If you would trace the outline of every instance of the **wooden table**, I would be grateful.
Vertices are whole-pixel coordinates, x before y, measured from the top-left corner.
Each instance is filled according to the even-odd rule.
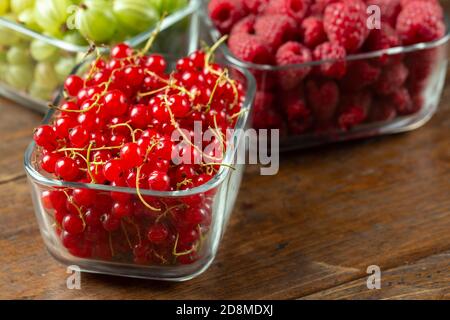
[[[317,299],[450,299],[450,128],[450,83],[448,83],[442,98],[440,110],[428,124],[414,132],[284,154],[279,174],[274,177],[259,177],[258,168],[249,167],[245,176],[238,201],[215,262],[204,274],[187,283],[166,283],[88,274],[82,274],[82,290],[67,290],[66,285],[66,269],[49,256],[41,241],[22,164],[23,152],[30,139],[33,128],[39,124],[40,116],[9,101],[0,99],[0,298],[43,299]],[[371,265],[378,265],[382,271],[381,290],[367,290],[367,267]]]

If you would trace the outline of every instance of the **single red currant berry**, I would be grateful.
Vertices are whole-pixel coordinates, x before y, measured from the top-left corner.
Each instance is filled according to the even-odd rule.
[[[107,231],[112,232],[117,230],[120,226],[120,220],[115,217],[111,214],[106,214],[102,216],[102,222],[103,228]]]
[[[75,117],[79,114],[78,113],[73,111],[79,110],[79,108],[77,104],[75,102],[71,101],[67,101],[62,104],[60,108],[62,116]]]
[[[149,247],[146,245],[141,243],[136,245],[135,245],[133,249],[133,255],[136,257],[143,257],[147,256],[149,252]]]
[[[134,87],[137,87],[141,85],[143,81],[145,76],[143,71],[140,67],[132,66],[131,66],[124,68],[123,75],[126,79],[128,84]]]
[[[198,240],[199,236],[199,234],[197,230],[195,229],[187,229],[189,230],[184,230],[180,231],[179,236],[179,242],[183,244],[191,244]]]
[[[52,153],[47,153],[49,154],[44,155],[42,159],[41,165],[42,169],[49,173],[54,173],[56,162],[59,160],[60,156],[56,154]]]
[[[179,71],[187,71],[194,70],[194,66],[193,61],[188,58],[182,58],[178,60],[176,64],[176,69]]]
[[[62,225],[64,217],[68,215],[67,211],[63,210],[55,210],[54,216],[55,220],[56,223],[60,226]]]
[[[55,168],[55,175],[63,180],[68,181],[76,181],[80,174],[80,169],[76,161],[72,159],[67,157],[64,157],[59,159],[56,163]]]
[[[94,204],[95,202],[96,195],[96,191],[91,189],[81,188],[77,189],[74,189],[72,193],[72,198],[75,203],[80,206],[88,207]]]
[[[54,131],[58,138],[63,138],[61,139],[67,138],[69,134],[69,130],[75,126],[76,126],[76,122],[73,117],[66,116],[62,116],[56,120],[54,126]]]
[[[81,235],[79,234],[70,234],[69,232],[65,231],[64,230],[61,234],[61,241],[65,248],[66,247],[68,249],[76,248],[80,243],[82,239]]]
[[[107,92],[104,97],[104,109],[105,107],[107,113],[114,117],[121,116],[125,114],[127,112],[128,108],[127,99],[124,93],[119,90],[112,90],[108,92]]]
[[[111,57],[114,59],[122,59],[132,55],[133,54],[133,50],[126,44],[122,43],[114,46],[111,51]]]
[[[176,94],[178,95],[172,95],[168,100],[171,109],[175,117],[180,118],[186,117],[191,108],[189,98],[188,100],[187,96]]]
[[[112,182],[119,180],[120,178],[124,173],[124,169],[123,162],[119,159],[111,159],[104,165],[103,170],[104,177],[109,181]]]
[[[52,190],[50,191],[44,191],[42,194],[42,200],[43,206],[47,209],[53,209],[63,211],[66,209],[66,202],[67,198],[64,192],[56,190]]]
[[[167,228],[162,224],[156,224],[152,226],[151,226],[149,230],[147,235],[149,240],[153,243],[160,243],[167,239],[169,232]]]
[[[35,141],[37,145],[49,150],[53,150],[55,148],[56,142],[56,135],[54,131],[53,127],[52,127],[48,125],[41,125],[35,130],[34,135],[34,141]]]
[[[206,55],[203,51],[197,50],[199,51],[195,51],[189,55],[190,60],[193,62],[194,67],[201,69],[205,67],[205,59]]]
[[[77,148],[82,148],[86,146],[89,141],[89,134],[87,130],[84,126],[80,125],[79,125],[70,130],[69,137],[69,139],[72,145],[73,146]]]
[[[151,71],[159,75],[163,74],[166,70],[167,64],[164,58],[160,55],[154,54],[155,55],[150,55],[146,60],[144,66],[147,70]]]
[[[133,208],[130,202],[115,202],[113,205],[112,210],[112,214],[113,214],[115,218],[120,219],[126,217],[130,217],[132,214],[132,208]]]
[[[148,109],[148,107],[142,104],[138,104],[138,105],[133,106],[130,111],[130,117],[131,123],[134,128],[145,129],[147,126],[149,122]]]
[[[80,217],[72,214],[69,214],[64,217],[62,224],[63,229],[69,233],[70,234],[74,235],[82,233],[84,230],[84,224]]]
[[[152,112],[154,119],[162,123],[167,122],[170,120],[170,114],[167,109],[164,102],[160,104],[154,104],[152,108]]]
[[[87,225],[90,226],[100,226],[101,224],[101,215],[100,211],[95,208],[90,208],[86,211],[85,216],[85,220]]]
[[[131,168],[139,166],[144,162],[143,155],[142,156],[141,150],[137,144],[138,143],[127,143],[121,148],[120,153],[120,157],[124,166],[128,167],[126,168]]]
[[[150,174],[148,178],[148,185],[149,189],[159,191],[166,191],[170,190],[170,179],[168,175],[164,172],[159,171],[155,171],[151,173]]]
[[[83,88],[84,84],[84,82],[79,76],[75,75],[71,75],[65,80],[64,87],[65,89],[68,94],[73,97],[77,96],[78,92]]]

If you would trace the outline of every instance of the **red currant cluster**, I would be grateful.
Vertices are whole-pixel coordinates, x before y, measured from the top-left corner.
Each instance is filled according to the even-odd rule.
[[[149,264],[190,264],[201,256],[200,250],[210,228],[215,189],[184,197],[158,197],[142,195],[141,190],[176,191],[195,188],[208,182],[220,169],[226,148],[225,130],[233,128],[241,109],[246,90],[241,82],[230,78],[226,69],[211,61],[212,51],[198,51],[177,61],[175,71],[166,74],[167,62],[161,55],[146,55],[144,51],[135,51],[125,44],[120,44],[112,48],[109,59],[98,55],[83,77],[71,74],[65,82],[65,99],[57,109],[50,125],[42,125],[35,130],[34,139],[38,147],[38,165],[42,170],[63,181],[135,188],[135,193],[97,191],[89,188],[55,188],[42,193],[42,204],[54,218],[56,229],[62,243],[72,255],[81,257]],[[214,134],[212,140],[204,143],[217,145],[216,151],[205,154],[202,148],[193,144],[194,123],[201,123],[202,132],[212,130]],[[174,163],[174,155],[190,156],[190,163]],[[184,143],[176,144],[171,137],[174,131],[183,137]]]

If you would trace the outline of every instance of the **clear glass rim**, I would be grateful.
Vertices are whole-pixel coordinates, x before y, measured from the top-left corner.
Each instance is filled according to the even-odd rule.
[[[90,46],[81,46],[70,43],[60,39],[37,32],[23,25],[0,16],[0,25],[9,29],[28,36],[34,39],[40,40],[51,45],[70,52],[87,52]],[[188,5],[166,17],[162,22],[160,28],[160,32],[168,29],[172,26],[195,12],[199,9],[200,4],[200,0],[190,0]],[[133,47],[135,47],[145,42],[156,28],[156,25],[148,30],[138,34],[124,42]],[[103,52],[109,51],[106,47],[99,46],[99,50]]]
[[[437,40],[406,46],[401,46],[375,51],[364,53],[352,54],[347,56],[343,61],[351,61],[367,59],[371,59],[383,56],[389,56],[435,48],[445,44],[450,40],[450,21],[447,15],[445,17],[446,33],[443,37]],[[309,63],[285,65],[286,66],[279,66],[256,64],[242,60],[234,56],[230,51],[227,44],[222,44],[220,47],[226,59],[233,64],[243,68],[251,69],[261,71],[279,71],[288,70],[294,68],[301,68],[317,66],[326,63],[330,63],[343,60],[333,59],[327,59],[309,62]],[[222,35],[214,25],[207,12],[206,6],[203,6],[202,11],[202,16],[204,21],[208,28],[213,41],[217,41]]]
[[[26,172],[31,179],[37,183],[52,187],[69,188],[83,188],[101,191],[114,192],[119,192],[135,194],[137,189],[133,188],[109,186],[99,184],[72,182],[63,181],[47,177],[41,174],[34,166],[32,160],[32,155],[36,148],[36,143],[32,140],[25,151],[24,162],[24,167]],[[249,71],[243,68],[225,62],[222,66],[237,70],[242,73],[245,78],[246,84],[246,93],[242,108],[246,112],[241,112],[238,116],[231,141],[232,148],[228,147],[223,161],[224,165],[234,163],[234,158],[241,139],[242,135],[247,123],[256,91],[256,81]],[[140,189],[140,193],[145,196],[164,197],[186,197],[206,192],[218,186],[226,177],[229,171],[234,169],[227,166],[221,166],[216,175],[206,183],[202,185],[188,190],[172,191],[166,191],[164,192],[145,189]],[[42,124],[48,124],[56,110],[51,108],[43,119]],[[52,104],[58,105],[62,96],[63,89],[61,88],[59,94]],[[87,61],[83,61],[72,72],[72,74],[76,73]]]

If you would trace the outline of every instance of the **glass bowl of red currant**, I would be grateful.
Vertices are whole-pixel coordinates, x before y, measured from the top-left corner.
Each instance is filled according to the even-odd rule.
[[[232,211],[242,177],[243,165],[237,164],[236,157],[247,122],[256,87],[253,77],[246,70],[213,62],[213,50],[197,51],[182,59],[175,59],[132,49],[127,44],[119,44],[112,48],[108,57],[97,55],[93,61],[83,63],[65,81],[64,89],[54,102],[42,125],[35,129],[33,141],[25,153],[25,168],[29,178],[37,219],[46,246],[53,257],[65,264],[76,265],[88,272],[163,280],[180,281],[191,279],[205,270],[214,259],[227,221]]]
[[[202,15],[213,42],[224,35],[228,35],[227,43],[221,46],[224,55],[228,61],[250,71],[256,77],[257,89],[254,107],[253,127],[260,128],[280,129],[280,148],[284,150],[304,148],[316,145],[408,131],[424,125],[437,111],[447,71],[449,30],[449,25],[439,1],[364,1],[360,0],[344,1],[298,1],[294,7],[291,1],[255,1],[247,3],[231,0],[228,6],[221,6],[222,0],[205,1]]]

